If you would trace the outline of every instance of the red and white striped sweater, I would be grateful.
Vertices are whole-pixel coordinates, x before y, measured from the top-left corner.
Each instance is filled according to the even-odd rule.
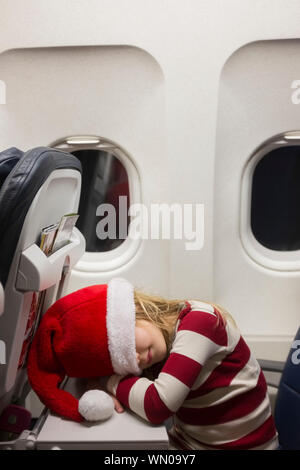
[[[129,376],[123,377],[115,375],[110,377],[107,387],[109,391],[115,395],[121,403],[146,420],[158,424],[173,416],[174,425],[169,433],[171,440],[176,443],[177,448],[191,449],[275,449],[278,445],[277,434],[272,417],[265,378],[258,363],[251,353],[247,345],[237,329],[229,321],[225,324],[222,317],[211,305],[197,301],[191,300],[185,302],[185,307],[180,313],[176,327],[175,336],[170,354],[157,379],[153,382],[143,377]]]

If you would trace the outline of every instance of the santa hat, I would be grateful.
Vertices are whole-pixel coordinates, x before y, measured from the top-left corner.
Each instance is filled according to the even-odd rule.
[[[30,384],[40,399],[49,409],[58,414],[76,421],[100,419],[101,415],[101,408],[106,403],[97,401],[102,394],[98,391],[87,392],[79,401],[68,392],[59,388],[65,376],[81,378],[88,378],[112,375],[112,374],[125,375],[130,374],[139,375],[141,371],[138,366],[135,345],[135,313],[134,288],[129,282],[121,278],[114,278],[107,284],[90,286],[79,290],[60,299],[51,306],[44,315],[32,342],[28,356],[27,371]]]

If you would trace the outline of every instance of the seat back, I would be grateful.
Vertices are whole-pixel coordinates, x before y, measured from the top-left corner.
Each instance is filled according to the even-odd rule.
[[[81,184],[81,163],[71,154],[45,147],[39,147],[24,153],[15,148],[0,154],[0,177],[2,181],[0,189],[0,281],[4,287],[5,305],[0,320],[1,339],[6,345],[6,363],[0,366],[0,414],[7,405],[13,402],[17,403],[27,380],[26,367],[26,355],[39,319],[36,315],[39,291],[44,291],[44,311],[60,296],[66,291],[70,270],[85,251],[85,241],[79,231],[74,229],[70,244],[48,257],[39,249],[39,241],[42,228],[59,221],[63,215],[77,212],[79,203]],[[1,160],[3,164],[1,174]],[[69,269],[68,276],[65,272]]]
[[[279,436],[280,447],[285,450],[300,450],[300,367],[300,327],[295,337],[284,368],[278,390],[275,411],[275,421]]]

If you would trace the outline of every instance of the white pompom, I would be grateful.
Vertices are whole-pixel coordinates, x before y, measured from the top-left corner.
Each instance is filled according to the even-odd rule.
[[[79,401],[78,412],[88,421],[93,421],[104,420],[110,418],[113,413],[114,409],[114,403],[112,399],[108,394],[103,391],[97,390],[89,390],[83,394]]]

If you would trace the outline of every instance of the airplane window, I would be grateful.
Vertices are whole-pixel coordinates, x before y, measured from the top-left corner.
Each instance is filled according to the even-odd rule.
[[[70,152],[74,155],[81,161],[82,167],[82,187],[79,208],[79,212],[80,216],[77,223],[77,227],[84,234],[86,241],[86,250],[90,252],[104,252],[116,248],[123,243],[128,233],[128,228],[130,220],[128,215],[129,201],[129,184],[126,170],[120,160],[110,152],[101,150],[95,148],[93,149],[82,149]],[[103,203],[112,205],[115,209],[115,228],[116,238],[108,237],[104,239],[99,238],[96,228],[98,223],[104,219],[108,219],[108,215],[106,211],[103,216],[96,215],[97,208]],[[119,238],[119,196],[126,196],[126,214],[122,214],[123,220],[127,221],[127,233],[125,229],[125,237]],[[104,227],[103,232],[108,232],[108,227]]]
[[[292,251],[300,249],[300,146],[294,145],[275,149],[266,154],[258,163],[255,168],[252,181],[251,216],[251,229],[256,239],[264,246],[272,250],[283,251]]]

